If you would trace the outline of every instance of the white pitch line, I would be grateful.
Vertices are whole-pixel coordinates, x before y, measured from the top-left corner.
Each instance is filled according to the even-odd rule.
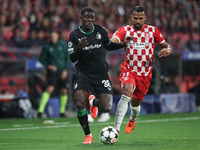
[[[26,127],[33,126],[35,124],[14,124],[13,127]],[[56,123],[52,123],[55,125],[69,124],[71,122],[54,122]]]
[[[29,126],[33,126],[33,124],[14,124],[13,127],[20,127]]]
[[[159,122],[163,122],[176,121],[182,121],[195,120],[199,120],[200,118],[200,117],[187,117],[183,118],[174,118],[166,119],[152,120],[147,120],[141,121],[143,120],[136,122],[139,123],[146,123]]]
[[[70,124],[66,125],[60,125],[52,126],[54,125],[50,126],[42,126],[28,127],[16,128],[12,128],[0,129],[0,131],[10,131],[25,130],[43,129],[46,128],[57,128],[72,127],[78,127],[81,125],[79,124],[73,124],[69,125]],[[200,120],[200,117],[187,117],[183,118],[170,118],[162,119],[146,120],[138,120],[137,123],[147,123],[162,122],[178,121],[198,120]],[[90,126],[103,125],[108,125],[113,124],[114,126],[114,122],[106,122],[102,123],[90,123]],[[124,120],[123,124],[126,124],[127,122],[127,121],[125,122]]]
[[[57,122],[59,123],[55,122],[56,123],[52,123],[57,125],[66,124],[70,124],[70,122]]]

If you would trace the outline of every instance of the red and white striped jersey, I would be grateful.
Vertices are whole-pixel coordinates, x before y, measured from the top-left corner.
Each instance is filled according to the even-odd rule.
[[[113,35],[113,37],[116,37],[121,42],[123,41],[125,37],[129,36],[133,37],[133,39],[125,49],[125,61],[121,66],[135,73],[139,76],[147,76],[151,77],[151,71],[153,67],[153,56],[155,47],[155,43],[161,43],[165,42],[165,41],[160,32],[156,27],[148,25],[144,25],[143,29],[136,30],[133,26],[126,25],[117,30]]]

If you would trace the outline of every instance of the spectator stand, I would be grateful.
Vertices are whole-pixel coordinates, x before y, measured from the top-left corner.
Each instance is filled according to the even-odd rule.
[[[26,76],[27,73],[26,68],[26,61],[17,60],[15,61],[5,60],[1,60],[0,63],[0,91],[5,90],[3,89],[7,89],[9,90],[11,94],[16,94],[19,89],[26,90],[27,85],[26,82],[27,81]]]

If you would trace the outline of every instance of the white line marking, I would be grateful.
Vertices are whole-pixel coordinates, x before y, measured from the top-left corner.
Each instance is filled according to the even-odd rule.
[[[48,126],[44,126],[28,127],[16,128],[12,128],[0,129],[0,131],[10,131],[25,130],[41,129],[44,128],[42,129],[47,128],[56,128],[71,127],[77,127],[81,125],[79,124],[73,124],[69,125],[64,125]],[[183,118],[173,118],[163,119],[147,120],[137,120],[137,123],[147,123],[162,122],[178,121],[198,120],[200,120],[200,117],[187,117]],[[103,123],[90,123],[90,126],[103,125],[108,125],[113,124],[114,126],[114,122],[107,122]],[[124,120],[123,124],[126,124],[127,122],[127,121],[125,122]]]
[[[14,124],[13,127],[26,127],[33,126],[35,124]],[[71,123],[69,122],[59,122],[55,123],[52,124],[56,125],[69,124]]]
[[[65,124],[70,124],[70,122],[60,122],[56,123],[56,122],[52,124],[56,125],[54,124],[58,125]]]
[[[29,126],[33,126],[33,124],[14,124],[13,127],[20,127]]]

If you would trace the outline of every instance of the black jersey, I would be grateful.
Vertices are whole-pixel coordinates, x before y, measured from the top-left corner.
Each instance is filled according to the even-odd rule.
[[[105,29],[98,25],[94,25],[93,28],[94,29],[90,32],[84,32],[80,27],[71,32],[68,44],[68,51],[69,55],[74,55],[75,53],[76,57],[77,61],[78,61],[76,65],[76,69],[81,71],[87,74],[88,73],[95,74],[99,74],[103,73],[108,72],[108,66],[106,61],[105,60],[106,50],[104,46],[108,45],[110,42],[110,38],[109,40],[107,32]],[[78,44],[80,39],[84,37],[86,37],[89,44],[85,47],[77,52],[76,53],[76,49],[78,49]]]

